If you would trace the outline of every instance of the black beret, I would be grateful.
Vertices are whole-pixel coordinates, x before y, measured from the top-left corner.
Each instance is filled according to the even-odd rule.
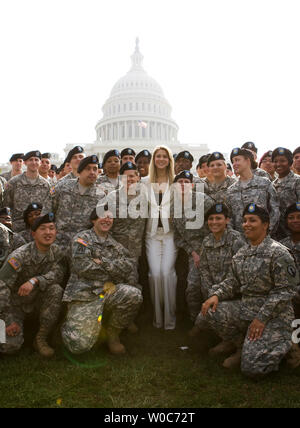
[[[125,148],[127,149],[122,150],[121,154],[121,158],[123,158],[123,157],[128,155],[129,156],[134,156],[135,158],[136,154],[134,150],[130,148]]]
[[[83,147],[79,146],[74,147],[71,151],[70,150],[66,158],[65,163],[70,163],[71,160],[73,156],[77,154],[84,153],[84,151]]]
[[[210,163],[218,160],[222,160],[225,161],[224,155],[222,153],[218,152],[213,152],[215,153],[212,153],[209,157],[207,161],[207,163],[208,167]]]
[[[176,176],[174,180],[174,183],[178,181],[180,179],[186,179],[190,180],[191,184],[193,181],[193,174],[189,171],[183,171],[181,172],[177,175]]]
[[[259,167],[260,167],[263,160],[268,157],[272,158],[273,151],[270,150],[268,151],[265,153],[264,153],[259,162]]]
[[[35,232],[36,232],[39,227],[44,224],[53,223],[55,223],[55,216],[53,212],[49,213],[44,216],[39,217],[36,219],[31,227],[31,230]]]
[[[286,157],[288,161],[290,166],[293,164],[293,156],[292,152],[288,149],[282,147],[278,147],[280,148],[275,149],[272,154],[272,161],[273,163],[277,155],[278,156],[284,156]]]
[[[268,211],[267,211],[262,207],[261,207],[254,203],[249,203],[244,210],[243,215],[243,216],[251,214],[254,215],[258,216],[264,222],[270,222],[270,217]]]
[[[90,164],[96,164],[98,167],[99,161],[99,160],[97,156],[96,155],[92,155],[85,158],[80,162],[78,169],[78,174],[79,174]]]
[[[176,160],[177,154],[175,152],[173,155],[173,159]]]
[[[206,154],[208,155],[204,155],[200,157],[198,165],[200,166],[201,169],[202,167],[202,166],[205,162],[206,164],[208,160],[211,155],[212,154]]]
[[[9,207],[5,207],[5,208],[0,209],[0,216],[11,216],[11,209]]]
[[[227,219],[229,216],[229,210],[226,204],[222,203],[217,203],[211,207],[205,215],[205,221],[207,221],[210,215],[223,214]]]
[[[254,161],[254,157],[252,152],[248,149],[244,148],[236,148],[232,150],[230,158],[232,163],[233,158],[239,156],[243,156],[250,159],[250,160]]]
[[[131,162],[127,162],[121,167],[120,171],[120,175],[123,175],[124,172],[128,170],[135,170],[135,171],[137,170],[137,166],[133,163]]]
[[[293,153],[293,158],[296,154],[300,153],[300,145],[299,147],[295,149]]]
[[[111,157],[118,157],[120,160],[120,152],[117,150],[111,150],[107,152],[104,157],[103,161],[103,165],[105,165],[106,161]]]
[[[50,171],[51,170],[57,173],[58,171],[58,167],[55,165],[51,165]]]
[[[230,163],[225,164],[227,165],[227,169],[231,171],[233,171],[232,166]]]
[[[50,161],[51,157],[51,153],[46,153],[42,154],[41,158],[44,159],[49,159]]]
[[[31,158],[34,157],[41,159],[42,156],[40,151],[31,151],[24,155],[23,160],[26,161]]]
[[[22,159],[22,161],[24,157],[24,153],[20,153],[16,154],[13,154],[10,159],[10,162],[17,161],[18,159]]]
[[[243,144],[242,148],[250,150],[255,152],[256,154],[258,151],[258,150],[253,142],[247,142]]]
[[[28,216],[31,212],[38,211],[43,209],[43,205],[39,203],[35,203],[36,202],[29,204],[29,205],[23,213],[23,217],[24,221],[27,225],[28,222],[27,221]]]
[[[194,158],[193,157],[189,151],[183,151],[179,153],[176,157],[175,161],[177,161],[182,158],[185,159],[190,160],[188,161],[194,162]]]
[[[152,157],[151,153],[147,150],[144,150],[139,153],[138,154],[135,159],[135,162],[137,162],[140,158],[145,157],[149,159],[149,163],[150,162]]]
[[[300,202],[298,202],[293,204],[288,207],[285,214],[285,218],[287,218],[289,214],[296,212],[300,212]]]
[[[103,169],[103,164],[100,162],[98,165],[98,169],[102,169],[101,170]]]

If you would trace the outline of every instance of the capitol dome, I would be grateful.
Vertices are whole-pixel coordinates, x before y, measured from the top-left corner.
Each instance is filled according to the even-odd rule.
[[[129,147],[138,152],[147,149],[152,152],[157,145],[167,145],[175,153],[190,149],[189,144],[181,145],[178,139],[178,124],[171,118],[172,110],[171,106],[165,97],[161,86],[143,69],[143,56],[140,51],[138,38],[136,40],[135,50],[131,58],[132,65],[128,73],[117,81],[113,87],[109,97],[102,108],[103,116],[96,125],[96,140],[94,144],[85,144],[85,151],[87,155],[97,154],[99,159],[103,159],[105,153],[112,149],[122,150]],[[207,145],[200,145],[196,148],[192,148],[196,158],[200,154],[208,153]],[[65,149],[66,153],[73,147],[69,144]]]

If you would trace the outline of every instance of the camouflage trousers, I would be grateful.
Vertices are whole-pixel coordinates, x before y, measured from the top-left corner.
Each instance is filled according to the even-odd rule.
[[[195,321],[202,307],[203,299],[201,288],[201,282],[200,273],[199,269],[195,266],[194,261],[192,257],[190,257],[189,262],[189,271],[187,279],[186,299],[189,311],[190,317],[193,322]]]
[[[34,313],[34,314],[38,314],[39,318],[40,327],[44,327],[50,333],[53,328],[58,321],[62,306],[62,302],[63,290],[60,285],[54,284],[47,287],[46,291],[41,291],[37,288],[27,297],[23,297],[20,301],[24,303],[12,307],[9,316],[10,323],[5,326],[7,327],[14,322],[20,326],[21,330],[17,336],[12,337],[6,336],[6,344],[0,344],[0,353],[12,354],[20,350],[24,342],[24,321],[27,315]]]
[[[111,327],[122,330],[128,327],[134,320],[137,315],[143,300],[141,291],[134,287],[122,284],[117,284],[115,293],[100,296],[91,301],[85,302],[76,301],[69,304],[66,320],[62,327],[62,335],[63,341],[68,350],[74,354],[80,354],[90,351],[97,342],[99,337],[102,326],[106,327]]]
[[[238,347],[242,347],[241,371],[248,376],[265,375],[274,371],[278,371],[280,363],[285,356],[290,350],[292,346],[292,327],[287,316],[287,320],[276,318],[269,321],[266,325],[262,337],[258,340],[253,342],[248,339],[248,333],[251,322],[241,319],[241,300],[229,301],[220,303],[215,313],[210,310],[204,318],[201,313],[197,316],[196,325],[202,329],[210,327],[224,340],[234,342]]]

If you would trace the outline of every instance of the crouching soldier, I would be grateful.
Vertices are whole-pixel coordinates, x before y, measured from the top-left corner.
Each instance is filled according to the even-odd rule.
[[[97,342],[105,329],[108,347],[111,353],[118,355],[125,353],[125,348],[120,342],[119,336],[123,329],[128,328],[135,318],[142,303],[142,295],[139,289],[131,285],[135,283],[133,262],[128,252],[121,244],[116,242],[109,234],[113,224],[113,216],[107,206],[99,207],[92,212],[91,219],[94,227],[75,236],[72,242],[71,267],[71,276],[62,299],[69,304],[66,320],[62,328],[62,337],[65,345],[73,354],[80,354],[90,351]]]
[[[47,344],[47,338],[58,320],[60,314],[63,291],[60,285],[63,279],[64,273],[61,250],[54,243],[56,236],[56,227],[54,221],[54,215],[51,213],[36,220],[32,227],[34,242],[25,245],[13,252],[9,257],[0,271],[0,318],[3,318],[6,324],[6,344],[0,345],[0,353],[12,354],[20,350],[24,342],[23,325],[26,315],[38,311],[40,326],[34,344],[37,351],[44,357],[49,358],[54,355],[54,350]]]
[[[253,204],[249,204],[245,209],[243,215],[243,226],[246,237],[250,243],[241,248],[233,258],[232,263],[232,273],[222,282],[214,286],[210,294],[210,299],[205,302],[197,321],[200,325],[202,320],[207,321],[223,340],[232,341],[236,347],[236,353],[227,359],[223,365],[226,369],[240,366],[243,373],[252,377],[261,377],[274,371],[278,371],[280,362],[289,352],[292,348],[292,323],[294,319],[292,300],[296,293],[296,287],[298,283],[298,273],[293,259],[286,248],[267,236],[270,222],[270,217],[266,210]]]

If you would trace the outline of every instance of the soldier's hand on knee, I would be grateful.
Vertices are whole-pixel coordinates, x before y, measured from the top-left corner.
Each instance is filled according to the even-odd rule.
[[[12,337],[16,336],[21,332],[21,328],[18,324],[14,322],[6,328],[6,332],[7,336]]]
[[[265,324],[256,319],[251,323],[251,324],[249,328],[248,339],[251,341],[256,341],[260,339],[261,338],[265,328]]]
[[[213,313],[216,312],[219,302],[219,298],[216,296],[214,296],[209,299],[202,305],[202,309],[201,312],[203,316],[206,316],[210,308],[212,308],[212,311]]]
[[[24,297],[29,295],[32,291],[34,287],[32,283],[28,282],[27,282],[21,286],[18,291],[18,295]]]

